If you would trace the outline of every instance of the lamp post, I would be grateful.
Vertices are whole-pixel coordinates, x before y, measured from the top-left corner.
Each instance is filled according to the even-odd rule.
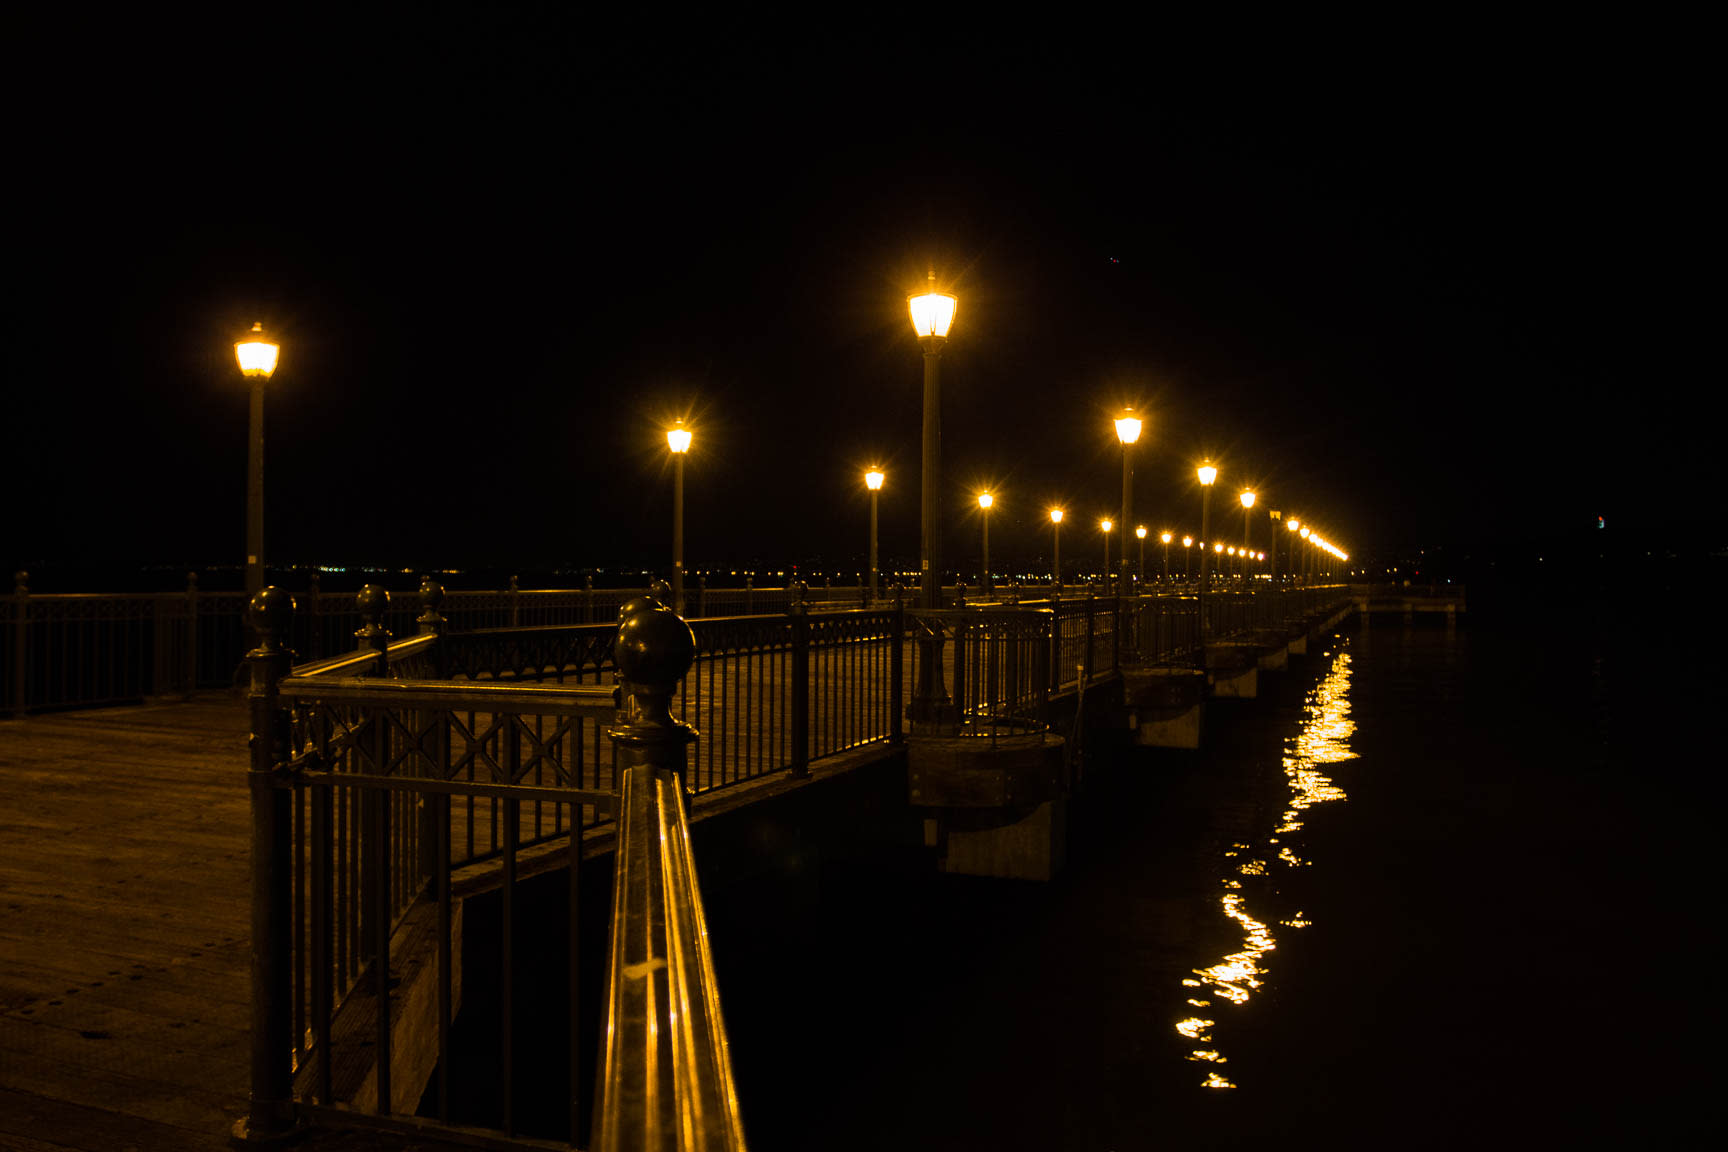
[[[1312,572],[1312,557],[1310,548],[1303,548],[1303,562],[1304,584],[1309,583]],[[1311,528],[1305,525],[1299,529],[1299,535],[1304,544],[1308,541],[1312,533]]]
[[[1138,561],[1136,575],[1140,581],[1144,584],[1144,553],[1145,543],[1148,531],[1144,525],[1136,526],[1136,533],[1139,543]]]
[[[1243,509],[1244,532],[1242,554],[1242,573],[1245,585],[1248,577],[1248,553],[1250,545],[1250,527],[1251,511],[1256,499],[1256,494],[1251,490],[1244,490],[1240,495],[1240,499]]]
[[[1192,573],[1192,549],[1194,542],[1193,536],[1187,535],[1183,535],[1182,542],[1185,550],[1184,554],[1185,562],[1184,567],[1185,581]]]
[[[1174,535],[1167,530],[1162,532],[1160,538],[1163,545],[1163,575],[1166,583],[1170,582],[1169,555],[1169,546]]]
[[[993,495],[986,491],[979,494],[977,498],[980,509],[982,532],[982,590],[987,596],[991,591],[991,575],[989,563],[988,540],[988,515],[993,502]]]
[[[674,464],[673,557],[672,608],[680,616],[684,615],[683,501],[683,461],[691,445],[692,435],[680,419],[665,433]]]
[[[1121,522],[1125,533],[1132,519],[1132,482],[1131,449],[1140,437],[1143,423],[1129,407],[1124,409],[1123,414],[1115,420],[1115,429],[1122,448],[1122,495]],[[1126,561],[1126,550],[1124,546],[1121,559],[1120,594],[1123,598],[1130,594],[1130,576]],[[1139,532],[1144,536],[1144,528]]]
[[[877,599],[878,591],[878,496],[885,478],[884,473],[878,469],[872,468],[865,473],[864,479],[870,494],[870,526],[868,559],[869,569],[869,596],[872,603]]]
[[[259,323],[254,323],[249,331],[234,344],[240,371],[250,382],[250,404],[246,528],[246,590],[249,598],[261,591],[264,585],[263,528],[264,404],[265,386],[277,366],[280,346],[268,338]]]
[[[940,356],[954,317],[957,301],[953,295],[936,292],[933,270],[926,293],[908,298],[913,328],[923,347],[924,366],[922,424],[921,529],[921,599],[924,610],[933,611],[941,608],[940,515]],[[919,673],[912,708],[912,724],[927,731],[948,729],[958,720],[946,691],[941,668],[943,642],[939,625],[930,620],[921,630]]]
[[[1296,548],[1298,540],[1297,536],[1291,535],[1288,550],[1288,565],[1289,577],[1292,583],[1297,583],[1298,572],[1296,560]],[[1286,529],[1292,533],[1297,533],[1301,526],[1300,520],[1294,516],[1285,521]]]
[[[923,606],[927,609],[941,608],[940,522],[940,356],[953,320],[957,302],[954,296],[937,292],[932,271],[927,293],[909,298],[910,314],[915,331],[923,347],[924,362],[921,517],[921,577]]]
[[[1202,596],[1208,581],[1208,559],[1206,542],[1210,536],[1209,517],[1209,504],[1210,492],[1217,476],[1217,468],[1208,462],[1204,462],[1197,469],[1197,476],[1202,487],[1202,523],[1201,527],[1200,578]]]
[[[1058,507],[1054,507],[1049,510],[1049,514],[1053,527],[1053,566],[1054,594],[1060,596],[1062,583],[1061,578],[1060,549],[1060,527],[1064,514],[1064,510]]]
[[[1114,526],[1110,519],[1100,519],[1100,524],[1104,545],[1104,558],[1103,581],[1107,587],[1109,580],[1109,534]]]

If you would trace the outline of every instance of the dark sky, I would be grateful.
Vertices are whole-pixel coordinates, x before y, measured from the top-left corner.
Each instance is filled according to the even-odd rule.
[[[1048,551],[1047,505],[1059,499],[1079,521],[1063,552],[1098,551],[1095,520],[1119,501],[1120,459],[1108,420],[1129,401],[1149,420],[1136,466],[1137,520],[1191,530],[1199,514],[1192,464],[1209,452],[1222,467],[1221,504],[1245,481],[1364,557],[1420,547],[1500,548],[1607,519],[1621,533],[1722,532],[1721,477],[1703,370],[1677,352],[1701,318],[1689,266],[1715,277],[1714,236],[1696,229],[1705,202],[1702,73],[1688,66],[1683,28],[1302,29],[1258,41],[1100,27],[1058,47],[1033,28],[912,40],[906,27],[820,36],[720,24],[670,43],[575,17],[433,5],[323,23],[27,29],[14,41],[6,471],[12,495],[0,556],[8,565],[237,563],[242,544],[247,401],[230,345],[255,318],[285,345],[268,400],[268,538],[270,561],[427,567],[667,564],[672,483],[660,428],[686,414],[697,432],[686,478],[689,564],[859,567],[867,536],[862,466],[884,463],[883,553],[916,563],[921,360],[904,305],[931,269],[961,303],[943,365],[945,498],[951,562],[976,553],[971,492],[993,485],[992,555],[1033,564]]]

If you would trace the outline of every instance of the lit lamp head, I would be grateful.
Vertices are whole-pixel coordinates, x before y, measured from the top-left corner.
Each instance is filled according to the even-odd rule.
[[[1136,526],[1136,533],[1137,537],[1143,540],[1147,537],[1148,531],[1146,527],[1142,526]]]
[[[1059,525],[1062,521],[1064,516],[1064,510],[1060,508],[1051,508],[1049,511],[1050,518],[1053,524]]]
[[[977,499],[981,509],[987,510],[993,505],[993,498],[992,494],[986,491],[979,494]]]
[[[1306,527],[1302,527],[1299,531],[1300,536],[1305,540],[1310,538],[1311,534],[1311,530]]]
[[[924,294],[909,297],[909,305],[912,322],[918,338],[939,341],[946,339],[953,320],[957,305],[957,297],[935,291],[933,271],[930,275],[929,290]]]
[[[871,491],[877,491],[881,489],[886,475],[880,470],[873,469],[866,472],[864,477],[867,488]]]
[[[1106,533],[1112,530],[1113,526],[1114,526],[1112,521],[1108,519],[1101,519],[1100,524],[1101,530]]]
[[[235,343],[235,347],[238,364],[244,376],[270,378],[277,365],[280,345],[269,340],[262,330],[261,323],[254,323],[248,333]]]
[[[1217,475],[1217,468],[1206,461],[1196,469],[1199,481],[1202,485],[1209,486],[1215,482]]]
[[[1299,519],[1292,518],[1286,521],[1286,525],[1289,530],[1293,532],[1298,531],[1301,527]]]
[[[683,454],[687,452],[692,440],[692,432],[683,426],[683,421],[679,420],[674,427],[668,430],[666,434],[669,447],[674,454]]]
[[[1122,416],[1115,420],[1115,427],[1120,443],[1125,446],[1134,444],[1139,438],[1142,428],[1142,421],[1133,414],[1132,408],[1125,408]]]
[[[1224,545],[1221,543],[1215,543],[1214,546],[1215,553],[1223,554]]]
[[[1184,535],[1182,539],[1182,543],[1185,548],[1192,547],[1194,542],[1192,536],[1188,535]]]
[[[1252,508],[1255,502],[1256,496],[1254,492],[1250,491],[1245,491],[1240,494],[1240,498],[1242,505],[1245,509]]]
[[[1173,535],[1170,531],[1165,531],[1160,534],[1161,542],[1167,545],[1172,542]]]

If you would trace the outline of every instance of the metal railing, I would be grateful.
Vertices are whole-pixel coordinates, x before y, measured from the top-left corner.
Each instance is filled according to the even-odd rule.
[[[451,1030],[462,997],[458,943],[478,930],[462,909],[481,890],[497,893],[500,1023],[496,1065],[499,1112],[486,1140],[499,1147],[548,1147],[544,1139],[519,1137],[513,1018],[527,994],[516,986],[517,954],[530,946],[516,885],[526,869],[568,869],[569,1143],[585,1135],[585,1094],[596,1082],[581,1053],[578,898],[584,831],[622,811],[604,1064],[592,1126],[599,1147],[640,1147],[642,1133],[673,1133],[664,1147],[743,1149],[742,1131],[677,778],[694,731],[667,711],[675,682],[531,683],[506,679],[428,679],[440,664],[438,620],[426,634],[393,643],[383,626],[384,596],[360,596],[368,620],[359,651],[291,668],[283,644],[292,611],[287,596],[266,590],[255,607],[261,641],[247,658],[251,668],[253,836],[253,1067],[250,1111],[236,1134],[259,1141],[286,1134],[305,1120],[475,1137],[473,1128],[451,1128]],[[630,647],[622,677],[683,676],[692,657]],[[412,1116],[430,1080],[432,1120]],[[648,606],[631,619],[669,612]]]

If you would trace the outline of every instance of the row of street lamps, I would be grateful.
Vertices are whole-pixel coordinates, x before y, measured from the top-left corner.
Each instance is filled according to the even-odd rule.
[[[921,605],[928,609],[940,608],[940,358],[956,313],[957,297],[936,291],[933,271],[927,292],[909,297],[909,312],[924,355],[920,540]],[[247,493],[246,586],[250,595],[263,588],[263,388],[277,366],[280,348],[257,323],[235,345],[239,367],[251,386]],[[683,463],[692,443],[692,432],[681,419],[665,433],[674,468],[673,561],[672,596],[680,612],[684,602],[683,511]],[[1132,449],[1141,437],[1144,422],[1130,407],[1113,421],[1122,452],[1121,525],[1132,523]],[[878,562],[877,553],[878,496],[886,477],[880,468],[871,468],[864,476],[871,497],[869,567],[871,598],[877,595]],[[1196,468],[1202,490],[1201,541],[1210,540],[1210,494],[1219,471],[1208,459]],[[1251,551],[1250,513],[1257,495],[1247,489],[1240,494],[1244,518],[1243,547],[1230,553],[1242,556],[1244,576],[1249,558],[1264,560],[1264,554]],[[989,583],[988,513],[996,498],[988,490],[977,495],[981,512],[984,580]],[[1293,517],[1283,522],[1303,539],[1342,560],[1348,556]],[[1060,530],[1065,514],[1060,506],[1049,509],[1054,539],[1054,580],[1061,583]],[[1119,588],[1123,596],[1132,591],[1124,537]],[[1109,518],[1099,520],[1104,539],[1105,573],[1109,572],[1109,534],[1116,524]],[[1201,588],[1207,583],[1209,550],[1201,543]],[[1168,579],[1168,549],[1174,534],[1165,530],[1159,537],[1165,547],[1165,574]],[[1148,530],[1140,525],[1140,575],[1144,579],[1144,543]],[[1214,541],[1213,551],[1223,558],[1225,546]],[[1184,547],[1191,546],[1192,537],[1183,536]]]

